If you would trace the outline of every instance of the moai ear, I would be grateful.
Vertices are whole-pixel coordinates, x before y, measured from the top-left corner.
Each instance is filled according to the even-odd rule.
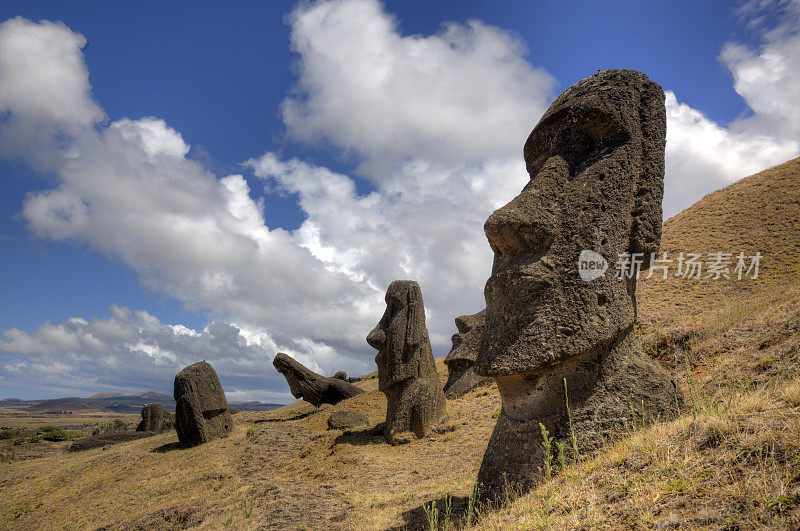
[[[632,213],[633,217],[631,253],[644,253],[643,269],[649,267],[649,255],[658,252],[661,237],[665,139],[666,127],[665,95],[659,85],[648,80],[643,82],[640,89],[639,118],[642,135],[642,146],[641,165],[636,185],[635,205]]]

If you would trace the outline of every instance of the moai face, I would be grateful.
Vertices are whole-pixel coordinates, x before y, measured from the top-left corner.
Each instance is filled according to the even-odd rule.
[[[417,283],[413,281],[395,281],[390,284],[385,297],[386,310],[378,324],[367,336],[367,343],[378,351],[375,361],[378,367],[379,381],[379,389],[383,391],[391,386],[419,375],[419,365],[421,361],[420,350],[431,351],[425,325],[425,315],[421,292]]]
[[[455,318],[455,322],[458,332],[452,336],[452,347],[445,359],[446,364],[461,362],[469,364],[471,366],[475,361],[485,326],[485,316],[486,310],[470,315],[463,315]]]
[[[635,278],[617,279],[614,266],[620,253],[643,253],[643,270],[649,265],[650,253],[657,251],[661,230],[665,127],[664,96],[661,88],[639,72],[628,70],[606,70],[575,84],[557,98],[528,137],[523,151],[530,180],[518,196],[490,216],[484,228],[494,255],[493,270],[484,290],[487,305],[486,330],[474,370],[479,374],[496,377],[538,373],[570,358],[606,345],[632,326],[635,316]],[[593,281],[583,281],[578,273],[578,257],[583,249],[599,253],[610,263],[607,273]]]

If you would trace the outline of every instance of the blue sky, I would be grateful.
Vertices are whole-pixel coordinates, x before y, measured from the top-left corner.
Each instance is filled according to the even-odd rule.
[[[286,400],[288,389],[269,363],[277,349],[292,354],[322,373],[373,371],[373,353],[363,338],[382,314],[383,290],[395,278],[413,278],[421,282],[435,354],[446,354],[455,316],[480,310],[491,255],[480,228],[490,212],[512,198],[526,181],[520,150],[529,130],[559,91],[602,68],[625,67],[643,71],[667,91],[668,133],[665,215],[674,214],[711,191],[761,169],[797,156],[800,54],[796,2],[373,2],[63,2],[4,0],[0,9],[0,279],[0,397],[41,398],[115,390],[168,392],[177,369],[200,358],[212,362],[232,399]]]

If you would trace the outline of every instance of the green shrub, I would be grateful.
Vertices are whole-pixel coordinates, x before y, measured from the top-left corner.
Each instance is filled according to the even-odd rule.
[[[67,440],[67,436],[65,432],[61,429],[46,431],[40,434],[41,439],[52,442],[63,441]]]
[[[549,432],[543,424],[539,423],[540,430],[542,435],[542,444],[540,445],[543,453],[544,477],[549,480],[551,478],[552,472],[553,452],[552,450],[553,438],[549,436]]]
[[[167,411],[164,411],[162,424],[161,431],[165,431],[169,430],[174,429],[175,425],[175,415]]]
[[[128,427],[126,423],[119,419],[115,419],[110,422],[98,427],[93,430],[92,435],[94,436],[112,434],[116,433],[120,433],[128,431]]]
[[[19,437],[18,437],[12,441],[12,445],[16,446],[20,445],[24,443],[36,443],[41,442],[42,438],[38,435],[24,435]]]
[[[10,429],[4,429],[0,430],[0,440],[1,440],[11,439],[16,437],[20,434],[18,430]]]

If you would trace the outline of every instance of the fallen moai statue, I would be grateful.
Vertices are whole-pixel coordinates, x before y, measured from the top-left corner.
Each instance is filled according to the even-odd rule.
[[[323,403],[334,404],[362,393],[362,389],[339,378],[329,378],[318,374],[310,370],[286,354],[278,353],[273,361],[273,365],[286,379],[292,394],[295,398],[302,399],[318,407]]]
[[[429,433],[434,424],[445,415],[446,401],[436,369],[425,322],[425,312],[420,287],[415,281],[399,280],[391,283],[385,297],[387,308],[379,323],[367,336],[367,343],[378,351],[376,361],[378,368],[379,388],[387,397],[387,413],[384,434],[391,444],[405,439],[404,432],[412,432],[418,437],[423,437]]]
[[[483,228],[494,254],[493,270],[485,286],[486,328],[475,364],[475,373],[495,378],[502,398],[502,408],[481,465],[478,480],[492,497],[501,494],[504,488],[526,490],[541,477],[543,428],[574,453],[591,452],[635,422],[674,416],[682,397],[670,375],[661,366],[637,349],[631,333],[636,315],[636,275],[616,275],[613,267],[606,273],[602,261],[614,263],[627,255],[647,270],[651,254],[658,250],[661,234],[666,120],[663,89],[642,73],[631,70],[603,70],[565,90],[548,109],[525,143],[524,156],[530,180],[520,194],[489,217]],[[589,259],[595,264],[591,275],[580,274],[580,262]]]
[[[211,365],[203,361],[186,367],[176,375],[174,383],[174,398],[176,402],[176,412],[175,425],[180,443],[185,446],[191,446],[228,436],[232,430],[233,422],[228,407],[225,395],[216,373]]]

